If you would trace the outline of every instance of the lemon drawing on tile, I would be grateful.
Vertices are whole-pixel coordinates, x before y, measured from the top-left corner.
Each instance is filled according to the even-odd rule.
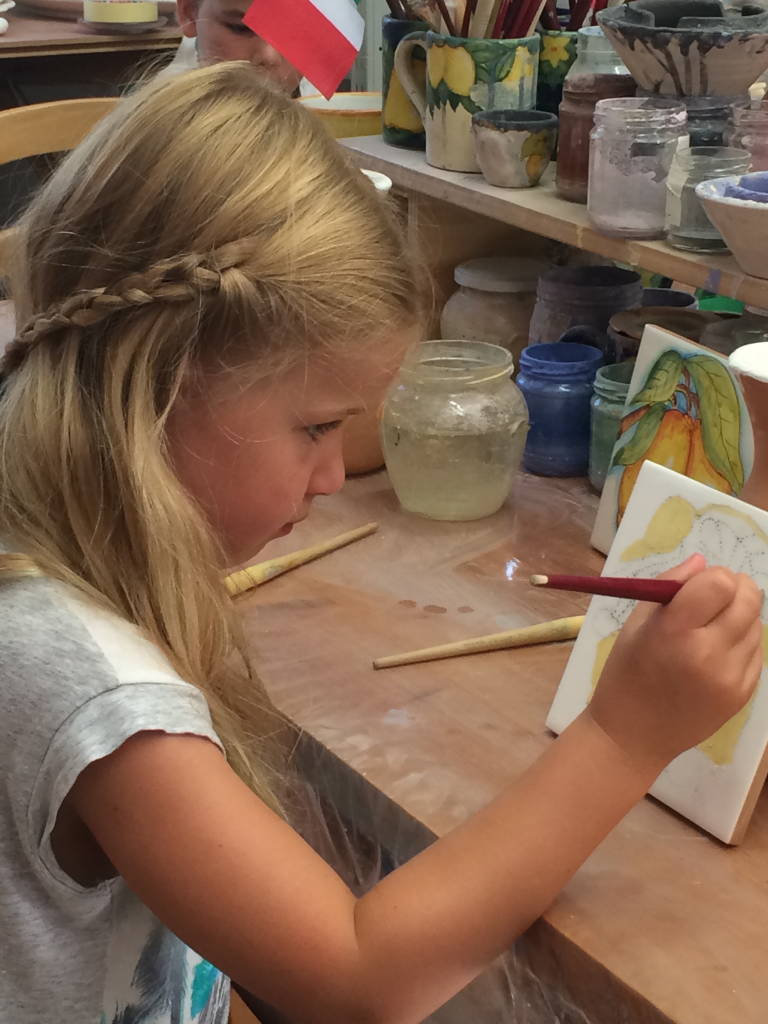
[[[642,536],[621,551],[621,561],[631,566],[628,575],[653,575],[645,567],[650,559],[675,553],[675,558],[681,560],[690,553],[687,544],[698,550],[702,549],[701,537],[707,537],[710,544],[716,537],[723,550],[719,558],[738,572],[754,573],[758,557],[761,562],[768,547],[768,536],[751,516],[722,504],[710,504],[698,508],[683,496],[674,496],[666,499],[653,514]],[[697,749],[719,767],[731,764],[742,732],[752,712],[756,693],[748,703],[713,735],[699,744]],[[621,631],[616,629],[599,638],[592,667],[590,697],[593,693]],[[762,623],[764,664],[768,665],[768,624]],[[746,536],[755,537],[760,547],[743,542]]]

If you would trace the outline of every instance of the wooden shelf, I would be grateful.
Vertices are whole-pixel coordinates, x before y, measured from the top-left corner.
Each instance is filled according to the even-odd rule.
[[[480,175],[444,171],[427,165],[423,152],[403,150],[388,145],[378,135],[343,140],[343,144],[350,149],[359,165],[389,175],[397,188],[449,203],[478,215],[618,261],[763,308],[768,308],[768,281],[743,274],[731,255],[715,256],[692,254],[673,249],[662,242],[648,242],[609,237],[595,230],[588,221],[586,207],[560,199],[555,193],[551,179],[538,187],[521,190],[504,189],[488,185]]]
[[[110,32],[95,32],[75,21],[20,14],[14,11],[9,18],[8,33],[0,38],[0,59],[24,58],[107,52],[166,51],[177,47],[181,38],[181,32],[177,24],[167,24],[161,28],[140,33]]]

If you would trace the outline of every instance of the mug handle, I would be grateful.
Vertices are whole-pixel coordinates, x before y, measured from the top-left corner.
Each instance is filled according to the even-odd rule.
[[[422,46],[426,49],[426,31],[417,31],[404,36],[396,48],[394,63],[396,73],[406,93],[423,120],[426,116],[426,89],[419,86],[412,70],[411,53],[416,46]]]

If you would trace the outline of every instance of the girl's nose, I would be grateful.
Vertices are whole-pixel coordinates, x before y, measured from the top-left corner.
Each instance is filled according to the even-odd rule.
[[[337,493],[343,486],[345,479],[345,469],[341,439],[342,430],[339,430],[339,442],[322,462],[316,468],[311,478],[309,487],[310,496],[329,495]]]

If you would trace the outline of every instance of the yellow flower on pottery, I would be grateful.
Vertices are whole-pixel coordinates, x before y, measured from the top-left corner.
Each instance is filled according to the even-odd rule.
[[[525,46],[519,46],[516,52],[514,60],[509,72],[502,81],[504,85],[511,86],[517,86],[523,79],[532,78],[536,68],[536,59]]]
[[[569,37],[556,35],[550,36],[544,35],[542,39],[542,45],[541,60],[555,66],[571,60],[571,56],[569,50]]]
[[[449,89],[458,96],[468,96],[475,82],[476,74],[476,69],[474,60],[464,47],[445,47],[445,68],[443,77]]]
[[[437,89],[444,76],[448,48],[443,45],[433,45],[429,48],[427,61],[429,82],[433,89]]]

